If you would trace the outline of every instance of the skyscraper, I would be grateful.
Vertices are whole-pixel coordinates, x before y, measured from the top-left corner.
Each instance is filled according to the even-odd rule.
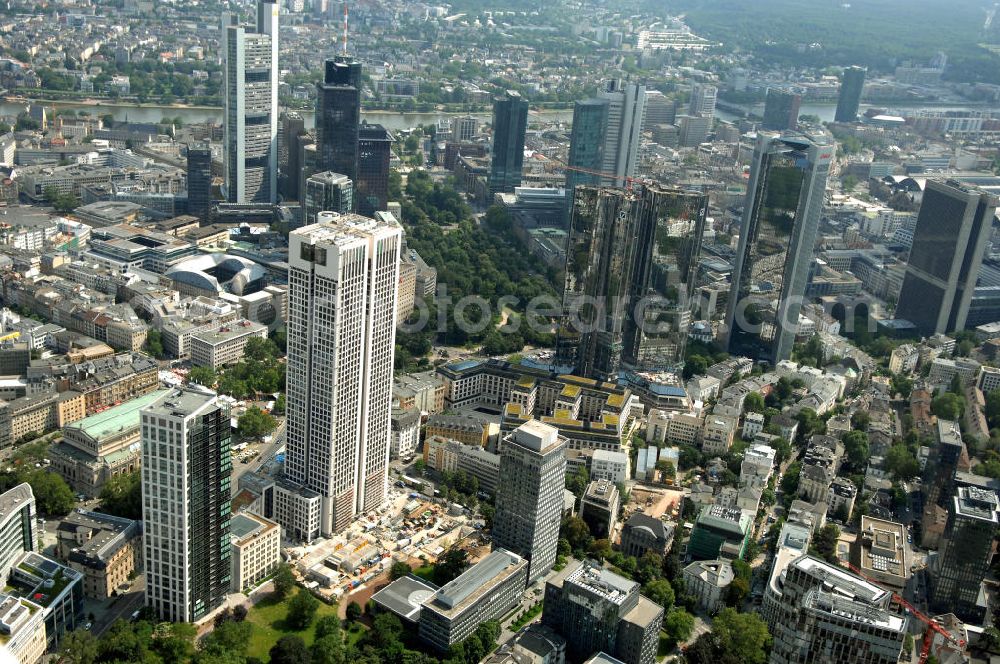
[[[645,108],[642,127],[643,131],[652,131],[657,125],[666,124],[674,124],[677,112],[677,105],[675,100],[668,98],[661,92],[657,90],[646,90]]]
[[[729,352],[775,363],[790,357],[812,258],[815,239],[823,203],[827,176],[834,149],[832,138],[824,133],[789,133],[779,135],[760,135],[755,148],[745,202],[727,315]]]
[[[693,116],[713,118],[717,99],[718,90],[716,86],[705,84],[696,83],[692,87],[691,95],[689,103],[689,114]]]
[[[356,185],[355,208],[360,215],[373,216],[376,211],[387,210],[391,149],[393,137],[382,125],[363,123],[359,129],[357,178]]]
[[[301,203],[305,201],[305,188],[308,177],[317,172],[317,148],[314,135],[309,133],[298,135],[295,140],[295,148],[298,154],[298,191],[297,200]],[[304,208],[300,208],[302,213],[298,226],[304,225]]]
[[[796,129],[801,101],[800,95],[790,92],[773,88],[767,90],[761,128],[780,131]]]
[[[231,491],[230,416],[228,408],[211,392],[203,388],[174,388],[156,403],[141,411],[142,487],[146,579],[146,603],[161,619],[174,622],[195,622],[220,606],[230,589],[231,557],[229,532]]]
[[[299,113],[290,111],[281,113],[278,141],[279,181],[279,191],[284,198],[291,200],[297,200],[299,192],[299,179],[301,170],[297,140],[299,135],[305,133],[304,122],[302,117]]]
[[[355,516],[380,506],[387,491],[397,286],[402,232],[398,223],[374,220],[356,215],[320,215],[317,222],[289,233],[289,280],[287,436],[284,483],[275,490],[275,516],[292,539],[308,540],[337,533],[349,525]]]
[[[279,82],[278,43],[279,4],[270,0],[258,0],[256,31],[237,25],[226,25],[225,54],[224,131],[225,135],[226,195],[230,203],[273,203],[277,201],[278,155],[278,86]]]
[[[991,230],[992,222],[997,205],[997,198],[966,183],[951,179],[927,181],[916,223],[909,259],[900,293],[896,316],[914,323],[922,335],[930,336],[936,333],[948,333],[964,329]]]
[[[626,177],[634,175],[645,107],[646,92],[644,86],[631,83],[624,84],[618,80],[609,82],[607,89],[595,98],[579,101],[575,104],[570,147],[569,166],[608,175],[598,175],[569,170],[567,174],[567,186],[571,189],[577,185],[585,184],[608,186],[624,186]]]
[[[563,303],[564,312],[557,339],[557,358],[560,364],[573,365],[576,375],[603,380],[616,379],[620,367],[627,316],[631,313],[630,303],[637,264],[644,259],[651,231],[651,220],[638,214],[636,192],[619,189],[582,186],[576,188],[567,242],[565,280]]]
[[[976,487],[959,487],[953,500],[939,553],[931,569],[929,603],[933,611],[953,613],[965,621],[982,621],[984,609],[979,603],[982,583],[989,569],[992,553],[993,540],[1000,524],[1000,505],[996,494],[993,490]]]
[[[624,177],[633,175],[636,167],[646,97],[645,86],[632,83],[625,83],[616,80],[609,83],[607,89],[599,96],[608,102],[606,133],[601,170],[606,173],[614,173],[616,177],[610,181],[606,180],[602,184],[613,186],[624,186],[625,182]]]
[[[640,369],[657,369],[676,368],[678,362],[683,359],[690,324],[695,292],[699,285],[697,276],[708,207],[708,196],[701,192],[661,187],[645,186],[638,204],[638,215],[653,225],[640,237],[650,256],[643,253],[633,271],[633,300],[631,306],[632,315],[627,317],[624,328],[622,361],[625,366]]]
[[[530,420],[516,429],[504,439],[501,447],[500,476],[503,480],[499,485],[496,498],[496,510],[492,533],[494,546],[510,550],[529,560],[528,581],[529,585],[552,569],[556,561],[566,461],[564,451],[566,440],[559,437],[557,428],[535,420]]]
[[[337,56],[325,61],[323,81],[317,83],[317,95],[315,120],[317,152],[316,171],[331,171],[345,175],[357,183],[359,125],[360,121],[361,75],[361,63],[347,56]]]
[[[304,215],[304,225],[316,223],[318,213],[326,211],[342,214],[350,213],[353,208],[353,183],[344,175],[327,171],[314,174],[308,177],[305,184],[305,199],[302,203]]]
[[[577,375],[604,380],[616,380],[622,364],[634,367],[676,363],[683,351],[706,217],[707,199],[703,194],[649,185],[632,190],[583,186],[576,188],[568,238],[564,295],[564,313],[557,339],[557,359],[560,364],[573,366]]]
[[[591,173],[569,170],[566,175],[567,187],[571,194],[577,185],[599,186],[603,179],[595,173],[601,172],[603,168],[605,140],[607,135],[608,100],[601,97],[575,101],[573,115],[568,163],[570,167],[595,172]],[[567,198],[572,203],[572,195]]]
[[[505,95],[494,98],[493,115],[493,130],[490,171],[488,181],[490,199],[497,192],[513,193],[515,187],[520,186],[521,182],[528,109],[528,104],[517,91],[508,91]]]
[[[212,196],[211,192],[212,182],[212,155],[210,147],[206,144],[190,145],[187,151],[187,175],[188,213],[198,218],[203,224],[210,220]]]
[[[855,66],[844,69],[835,114],[835,121],[848,123],[857,121],[860,102],[864,86],[866,74],[866,68]]]

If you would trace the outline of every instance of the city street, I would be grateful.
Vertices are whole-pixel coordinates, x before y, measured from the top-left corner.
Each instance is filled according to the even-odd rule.
[[[256,449],[260,453],[246,463],[234,460],[231,485],[233,496],[239,492],[239,478],[249,472],[256,472],[266,464],[271,462],[279,449],[284,446],[286,434],[286,418],[279,418],[278,426],[272,434],[272,439],[270,443],[257,443],[251,445],[251,449]]]
[[[143,607],[145,590],[145,576],[141,575],[136,578],[128,592],[100,603],[87,599],[87,614],[93,613],[96,619],[92,627],[93,633],[98,636],[102,635],[105,631],[119,619],[130,620],[134,612],[139,610]]]

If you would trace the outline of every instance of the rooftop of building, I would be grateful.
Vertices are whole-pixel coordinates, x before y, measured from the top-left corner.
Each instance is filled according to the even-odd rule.
[[[734,577],[732,566],[728,561],[720,560],[706,560],[693,562],[683,569],[685,574],[695,576],[704,582],[715,587],[725,587],[729,585]]]
[[[0,519],[5,519],[10,515],[23,509],[25,505],[34,502],[34,496],[30,484],[25,482],[16,486],[0,495]]]
[[[653,624],[659,625],[663,618],[664,610],[662,606],[639,594],[637,604],[622,616],[623,621],[645,628],[647,626]]]
[[[475,433],[481,433],[486,423],[483,419],[474,415],[436,414],[429,416],[426,426],[452,430],[465,431]]]
[[[279,528],[278,524],[265,518],[249,512],[241,512],[233,515],[230,521],[230,531],[232,538],[237,544],[241,544],[266,532]]]
[[[854,574],[838,565],[834,565],[809,555],[804,555],[792,561],[791,565],[815,577],[822,579],[824,587],[831,589],[843,596],[858,600],[871,605],[880,605],[890,592],[881,587]]]
[[[223,324],[206,331],[197,332],[192,335],[192,340],[196,339],[201,342],[211,345],[215,345],[223,343],[251,334],[257,334],[267,329],[264,325],[246,319],[242,319]]]
[[[639,592],[639,584],[609,570],[598,566],[589,561],[584,561],[576,567],[570,570],[564,579],[563,588],[568,584],[584,588],[589,591],[616,605],[621,606],[635,593]]]
[[[661,520],[648,515],[642,512],[635,512],[625,523],[623,527],[623,533],[628,530],[647,530],[654,538],[664,540],[668,539],[672,536],[673,528]]]
[[[111,219],[115,219],[140,212],[143,208],[141,205],[127,201],[99,201],[88,204],[76,208],[75,213],[82,215],[99,216]]]
[[[417,619],[424,603],[436,593],[439,588],[431,583],[418,577],[409,575],[397,579],[374,594],[371,599],[398,615],[412,622]]]
[[[59,523],[57,530],[61,533],[88,534],[88,538],[79,547],[74,547],[70,554],[70,560],[86,563],[102,563],[107,561],[131,539],[141,535],[141,524],[137,521],[100,513],[81,510],[76,510],[68,515]]]
[[[943,444],[960,446],[963,445],[961,430],[958,422],[939,418],[937,422],[937,433],[939,443]]]
[[[496,549],[479,562],[471,567],[458,577],[439,589],[422,605],[450,618],[458,615],[505,580],[526,566],[526,561],[518,555],[504,549]]]
[[[618,493],[617,487],[607,479],[600,479],[590,482],[587,486],[583,498],[587,503],[609,505],[616,500]]]
[[[207,404],[215,401],[217,394],[205,388],[189,387],[182,388],[173,388],[161,399],[142,411],[152,416],[177,417],[186,417],[199,411]]]
[[[998,497],[995,491],[974,486],[959,487],[954,498],[954,512],[968,518],[991,521],[995,523],[1000,522],[998,518]]]
[[[862,515],[857,541],[858,560],[855,561],[863,571],[874,572],[906,578],[909,574],[906,557],[907,547],[905,528],[902,524],[869,516]]]
[[[865,624],[892,631],[901,631],[906,627],[907,619],[863,602],[859,602],[834,592],[827,592],[821,588],[813,588],[806,593],[802,600],[802,606],[813,611],[826,614],[840,621],[846,621],[853,624]]]
[[[21,555],[15,566],[15,575],[8,581],[11,585],[28,593],[28,599],[46,609],[60,598],[70,585],[83,577],[81,573],[39,553],[29,551]],[[18,573],[23,574],[24,578],[17,577]]]
[[[154,404],[169,393],[169,389],[159,389],[80,420],[66,425],[63,430],[78,431],[95,440],[100,440],[108,436],[139,426],[141,410]]]
[[[343,214],[329,213],[323,213],[322,221],[293,230],[291,235],[299,238],[305,244],[311,244],[344,245],[367,239],[380,230],[398,228],[398,225],[394,225],[384,221],[379,221],[360,215],[352,213]]]
[[[602,651],[595,654],[586,660],[583,664],[625,664],[624,662]]]
[[[544,454],[560,446],[563,442],[556,427],[539,420],[529,419],[514,430],[509,438],[516,443],[533,451]]]
[[[696,524],[698,526],[710,527],[746,533],[752,520],[748,514],[740,508],[721,505],[707,505],[699,515]]]

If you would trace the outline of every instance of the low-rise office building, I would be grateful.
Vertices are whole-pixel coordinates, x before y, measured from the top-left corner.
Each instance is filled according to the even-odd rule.
[[[45,652],[47,644],[44,618],[42,608],[29,600],[15,595],[0,593],[0,648],[18,664],[34,664],[40,660]]]
[[[496,549],[485,558],[458,577],[438,590],[423,603],[420,618],[419,634],[421,639],[442,652],[471,635],[480,624],[503,616],[518,602],[527,582],[527,561],[512,552],[502,549]]]
[[[657,645],[664,609],[639,593],[639,584],[587,561],[568,566],[546,582],[542,622],[567,639],[567,656],[574,661],[581,661],[598,652],[608,652],[626,664],[653,664],[656,660]]]
[[[237,362],[243,359],[244,351],[249,341],[254,338],[267,339],[267,326],[244,319],[222,325],[215,329],[198,332],[191,336],[189,344],[192,364],[217,369]]]
[[[696,521],[688,543],[688,556],[694,560],[734,559],[741,558],[749,538],[753,523],[751,515],[738,508],[719,505],[710,505],[703,508]]]
[[[684,568],[683,573],[686,592],[696,599],[698,608],[712,615],[724,607],[728,589],[734,578],[734,573],[730,562],[721,560],[711,560],[709,561],[696,561]]]
[[[76,510],[61,521],[57,529],[57,556],[68,563],[69,567],[83,574],[84,596],[101,601],[112,596],[118,587],[130,581],[131,575],[140,572],[142,567],[142,530],[140,522],[101,513]]]
[[[232,517],[230,527],[230,536],[232,547],[232,576],[233,592],[247,591],[257,586],[273,572],[281,560],[280,553],[281,529],[277,523],[249,512],[241,512]]]

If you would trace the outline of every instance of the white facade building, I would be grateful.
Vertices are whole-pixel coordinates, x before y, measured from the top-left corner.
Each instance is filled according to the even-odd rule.
[[[278,61],[279,45],[278,41],[279,3],[267,0],[258,0],[256,30],[233,24],[229,15],[223,20],[224,94],[224,139],[227,200],[234,203],[275,203],[277,199],[277,162],[279,65]]]
[[[397,288],[402,228],[393,221],[378,221],[352,214],[319,213],[319,221],[289,234],[289,287],[286,478],[303,489],[300,494],[305,501],[314,501],[313,491],[322,498],[318,527],[294,517],[312,512],[295,505],[291,493],[280,503],[289,508],[274,515],[291,539],[309,540],[343,531],[358,514],[380,507],[387,493]]]
[[[141,412],[142,488],[146,582],[146,605],[154,610],[161,619],[174,622],[196,622],[221,605],[230,589],[231,578],[230,517],[229,513],[231,497],[230,412],[214,393],[203,388],[177,388]]]

